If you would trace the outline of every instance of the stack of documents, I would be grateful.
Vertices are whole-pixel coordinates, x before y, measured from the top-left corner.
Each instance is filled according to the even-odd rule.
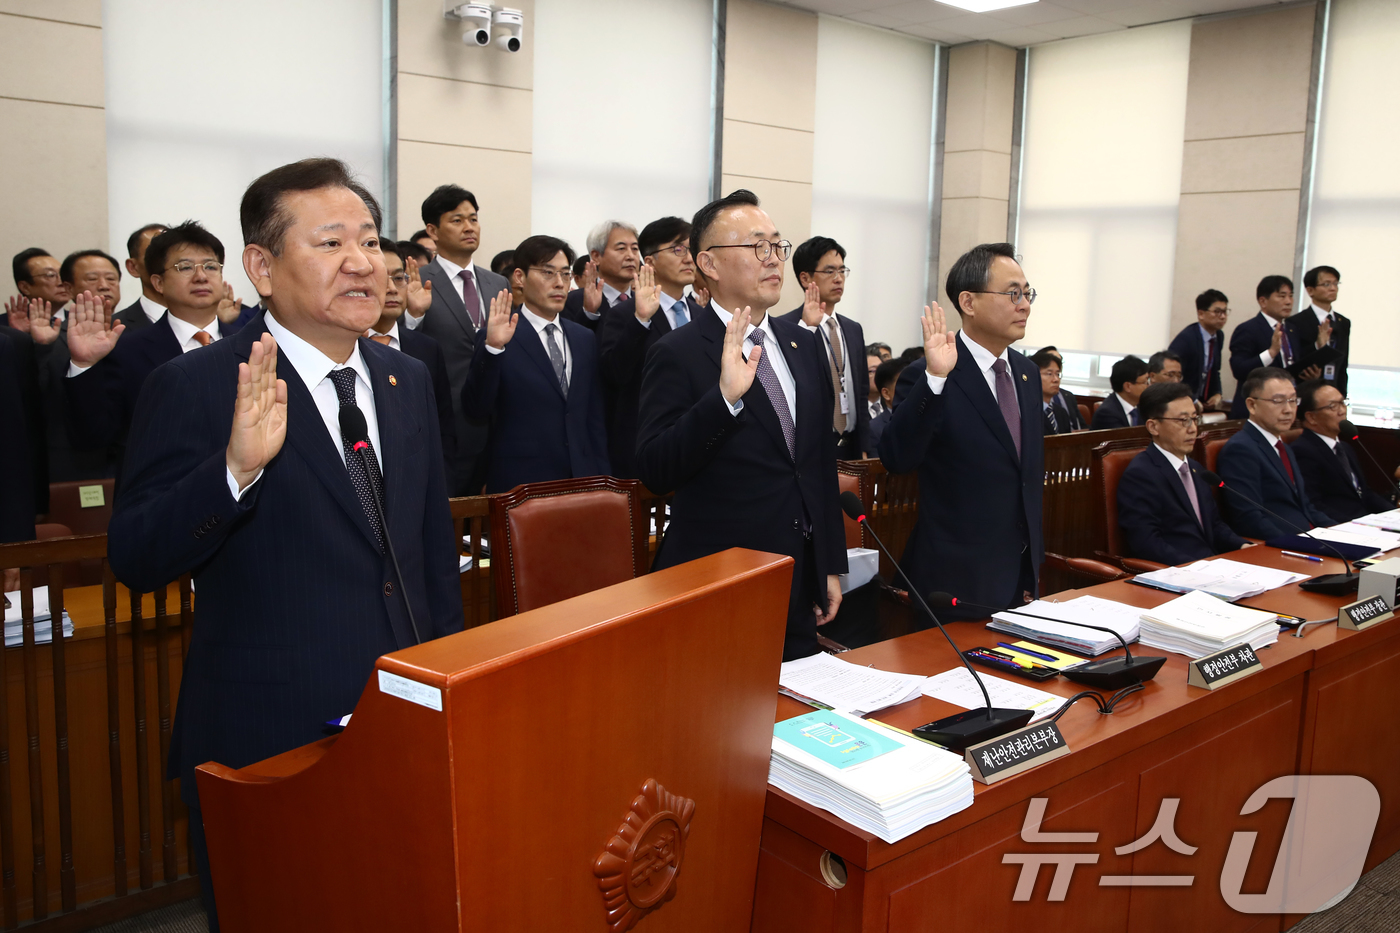
[[[1308,579],[1309,575],[1220,558],[1196,561],[1183,567],[1170,567],[1148,573],[1139,574],[1134,578],[1136,582],[1171,592],[1182,593],[1202,591],[1218,598],[1232,601],[1256,595],[1293,583]]]
[[[1155,608],[1142,612],[1141,637],[1142,644],[1175,652],[1193,659],[1198,659],[1246,642],[1256,651],[1277,641],[1280,629],[1275,613],[1234,605],[1200,591],[1194,591]]]
[[[1140,609],[1122,603],[1086,595],[1063,602],[1038,600],[1016,610],[995,613],[987,628],[1082,654],[1098,655],[1121,647],[1120,642],[1109,633],[1072,624],[1076,622],[1108,628],[1122,636],[1123,640],[1130,643],[1138,639]],[[1042,616],[1061,621],[1050,621],[1030,616]]]
[[[1400,547],[1400,534],[1359,521],[1354,521],[1323,528],[1315,528],[1308,532],[1308,536],[1319,539],[1362,547],[1373,548],[1377,551],[1385,551]]]
[[[1354,523],[1393,532],[1400,532],[1400,509],[1396,509],[1364,516],[1356,519]]]
[[[1039,690],[1023,683],[1010,681],[991,675],[978,672],[977,676],[982,681],[995,708],[1032,710],[1033,714],[1030,722],[1034,723],[1055,713],[1064,703],[1065,698]],[[965,667],[957,667],[926,679],[923,691],[925,695],[968,709],[984,709],[987,701]]]
[[[793,796],[827,811],[890,844],[973,804],[973,785],[965,758],[922,741],[833,710],[818,711],[775,724],[768,782]]]
[[[37,644],[49,643],[52,639],[52,625],[47,586],[33,588],[33,599],[35,640]],[[16,592],[6,594],[11,606],[5,609],[4,634],[5,647],[15,647],[23,643],[21,594]],[[63,631],[65,639],[73,636],[73,623],[65,610],[63,617]]]
[[[783,663],[780,670],[780,687],[802,699],[811,699],[822,705],[859,716],[910,700],[920,695],[926,678],[921,675],[899,674],[856,665],[823,652],[810,657]]]

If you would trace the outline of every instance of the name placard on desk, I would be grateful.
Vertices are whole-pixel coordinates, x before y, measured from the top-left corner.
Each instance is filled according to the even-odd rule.
[[[1362,631],[1380,622],[1393,618],[1394,614],[1384,596],[1376,595],[1340,607],[1338,614],[1338,628],[1351,631]]]
[[[1244,643],[1191,662],[1188,667],[1188,684],[1194,686],[1212,690],[1242,678],[1262,669],[1262,664],[1249,644]]]
[[[1068,753],[1069,748],[1056,724],[1047,722],[1030,726],[978,745],[967,747],[965,757],[971,769],[971,776],[980,783],[991,784]]]

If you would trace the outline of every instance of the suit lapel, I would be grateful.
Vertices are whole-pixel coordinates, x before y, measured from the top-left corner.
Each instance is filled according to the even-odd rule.
[[[1013,350],[1009,350],[1008,356],[1013,384],[1016,392],[1021,413],[1021,459],[1024,460],[1026,452],[1037,441],[1043,444],[1044,432],[1043,405],[1043,397],[1040,391],[1039,374],[1037,369],[1033,381],[1027,369],[1031,364],[1025,357]]]
[[[522,352],[540,369],[561,399],[565,397],[541,336],[530,322],[524,319],[524,313],[522,310],[517,326],[516,332],[512,342],[520,341]],[[575,365],[575,374],[577,374],[577,365]],[[562,321],[561,317],[555,321]],[[559,329],[562,337],[562,328]]]
[[[957,337],[959,345],[958,358],[948,380],[961,390],[1012,459],[1018,460],[1014,443],[998,403],[960,332]],[[1025,419],[1023,406],[1023,436]]]
[[[466,310],[461,293],[460,282],[452,279],[443,266],[435,260],[424,268],[432,281],[434,303],[441,299],[459,325],[469,334],[475,334],[476,330]]]
[[[1280,480],[1294,491],[1296,499],[1296,483],[1290,480],[1276,448],[1270,446],[1268,441],[1258,429],[1251,424],[1247,424],[1240,429],[1249,432],[1253,440],[1265,454],[1273,469]],[[1292,465],[1296,476],[1299,469],[1295,461]]]
[[[1172,489],[1174,499],[1187,516],[1195,521],[1196,517],[1179,474],[1174,471],[1170,463],[1154,444],[1148,447],[1149,462],[1153,463],[1162,476],[1162,481]],[[1201,491],[1197,490],[1199,502]],[[1192,482],[1196,481],[1192,472]]]

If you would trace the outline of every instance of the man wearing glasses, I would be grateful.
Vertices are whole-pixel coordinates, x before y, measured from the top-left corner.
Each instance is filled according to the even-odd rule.
[[[1350,444],[1339,436],[1342,422],[1348,417],[1347,400],[1335,386],[1324,379],[1305,382],[1298,386],[1299,414],[1305,431],[1290,446],[1300,466],[1312,506],[1340,522],[1351,521],[1364,515],[1391,509],[1395,505],[1368,487],[1357,454]]]
[[[1195,302],[1198,320],[1196,324],[1189,325],[1176,335],[1168,349],[1179,355],[1183,381],[1190,386],[1195,397],[1208,409],[1213,409],[1222,399],[1222,387],[1220,373],[1224,342],[1223,329],[1230,313],[1227,296],[1217,289],[1208,289],[1196,297]]]
[[[640,478],[654,493],[674,493],[669,527],[656,555],[654,569],[666,568],[736,546],[787,555],[794,559],[783,656],[786,661],[818,653],[818,628],[834,619],[842,599],[839,576],[847,571],[844,523],[839,507],[835,447],[830,441],[834,403],[825,352],[814,334],[766,313],[780,300],[785,262],[791,249],[752,192],[741,189],[700,209],[692,221],[690,244],[700,283],[712,297],[708,307],[696,310],[692,322],[657,342],[647,354],[642,383],[637,454]],[[840,633],[829,633],[833,639],[850,644]]]
[[[1284,369],[1263,366],[1251,372],[1241,386],[1250,422],[1234,434],[1219,453],[1218,472],[1226,484],[1223,501],[1228,523],[1241,535],[1263,539],[1295,534],[1315,526],[1329,526],[1335,523],[1330,516],[1314,506],[1309,499],[1304,476],[1292,448],[1282,442],[1282,435],[1292,427],[1299,404],[1293,379]]]
[[[851,352],[859,354],[865,345],[862,325],[844,316],[838,316],[836,306],[841,300],[851,270],[845,265],[846,251],[833,238],[818,236],[808,240],[795,249],[792,256],[793,270],[805,292],[804,304],[783,316],[783,320],[798,324],[821,337],[827,355],[833,394],[833,433],[838,459],[854,460],[873,453],[869,447],[870,408],[865,402],[869,393],[868,380],[856,381],[857,363],[852,360]]]
[[[1134,458],[1122,475],[1117,490],[1118,520],[1127,556],[1174,566],[1242,548],[1247,543],[1224,522],[1216,507],[1210,485],[1198,475],[1201,468],[1190,456],[1201,426],[1191,387],[1183,382],[1163,382],[1147,387],[1138,403],[1153,443]]]

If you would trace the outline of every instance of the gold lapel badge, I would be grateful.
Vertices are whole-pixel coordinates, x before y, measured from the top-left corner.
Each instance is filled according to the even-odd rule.
[[[395,376],[391,374],[388,378],[388,380],[391,386],[397,386],[397,381]]]
[[[1022,379],[1023,381],[1027,381],[1027,376],[1024,374],[1022,374]]]
[[[795,349],[799,348],[796,342],[791,340],[790,344],[791,348]]]

